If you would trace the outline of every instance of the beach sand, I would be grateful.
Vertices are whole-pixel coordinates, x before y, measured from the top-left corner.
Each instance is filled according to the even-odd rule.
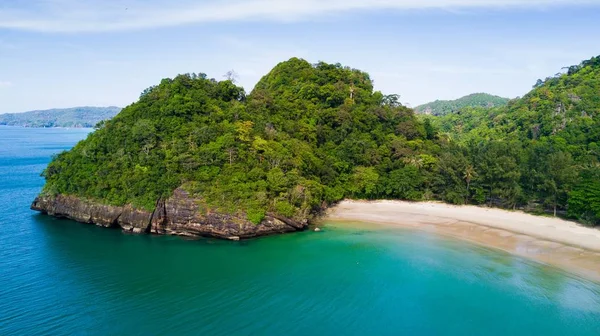
[[[377,226],[406,228],[426,231],[469,241],[481,245],[499,249],[546,264],[558,267],[592,280],[600,282],[600,230],[586,227],[563,219],[536,216],[517,211],[510,211],[472,206],[456,206],[433,202],[416,203],[400,201],[344,201],[329,210],[323,220],[325,222],[360,222]]]

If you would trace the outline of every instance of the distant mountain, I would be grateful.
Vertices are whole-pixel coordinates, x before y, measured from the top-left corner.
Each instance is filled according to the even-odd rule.
[[[415,112],[421,114],[425,114],[439,116],[445,115],[451,113],[456,112],[466,107],[479,107],[490,108],[494,107],[505,106],[510,99],[484,93],[476,93],[454,100],[437,100],[433,102],[418,106],[415,108]]]
[[[31,127],[72,127],[76,128],[93,127],[100,121],[110,119],[120,112],[121,108],[113,106],[109,107],[89,107],[78,107],[61,109],[39,110],[27,112],[0,114],[0,125]]]

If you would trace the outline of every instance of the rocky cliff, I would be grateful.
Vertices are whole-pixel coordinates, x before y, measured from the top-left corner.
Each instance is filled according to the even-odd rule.
[[[278,233],[284,233],[304,230],[308,224],[306,220],[298,221],[271,214],[267,214],[260,224],[254,224],[243,217],[207,211],[200,211],[199,200],[192,198],[185,190],[178,188],[169,199],[158,201],[153,212],[137,209],[130,206],[110,206],[66,195],[46,196],[41,195],[34,200],[30,208],[55,217],[72,219],[84,223],[94,224],[105,227],[119,227],[128,232],[176,235],[195,237],[211,237],[236,240]]]

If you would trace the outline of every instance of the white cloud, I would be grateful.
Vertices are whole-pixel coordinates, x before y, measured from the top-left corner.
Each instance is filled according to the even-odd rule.
[[[0,81],[0,88],[4,88],[13,86],[13,83],[9,81]]]
[[[191,0],[179,1],[157,0],[122,0],[118,1],[100,0],[79,1],[75,0],[32,0],[25,2],[16,2],[27,5],[5,5],[0,8],[0,28],[45,32],[96,32],[130,30],[198,23],[253,20],[290,21],[306,20],[316,16],[360,10],[366,11],[383,10],[439,9],[454,10],[473,8],[542,8],[554,6],[599,5],[598,0],[232,0],[226,1],[210,0],[199,3]]]

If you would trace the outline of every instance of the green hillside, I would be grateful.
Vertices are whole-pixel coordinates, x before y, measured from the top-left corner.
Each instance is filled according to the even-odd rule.
[[[440,200],[456,204],[479,204],[568,216],[592,225],[600,224],[600,57],[570,68],[568,73],[539,83],[533,91],[503,107],[487,108],[468,108],[440,117],[426,116],[420,122],[411,110],[399,104],[397,95],[385,95],[374,90],[369,75],[356,69],[324,63],[313,64],[294,58],[278,65],[258,83],[249,95],[230,81],[217,81],[202,74],[178,75],[146,90],[137,102],[125,108],[114,118],[99,125],[99,129],[72,149],[57,156],[44,172],[47,182],[43,193],[73,195],[115,205],[131,204],[151,211],[159,200],[170,196],[174,189],[181,186],[202,200],[204,211],[245,215],[257,224],[267,212],[299,220],[310,219],[331,203],[345,198],[374,199]]]
[[[509,99],[484,93],[476,93],[454,100],[437,100],[433,102],[421,105],[415,108],[415,113],[438,116],[442,116],[451,113],[455,113],[464,108],[471,107],[478,107],[489,108],[503,106],[509,102]]]
[[[257,224],[267,211],[291,218],[306,219],[318,212],[325,204],[341,200],[345,197],[372,198],[380,197],[422,199],[424,194],[419,187],[423,180],[418,170],[435,165],[436,159],[428,153],[438,148],[427,137],[426,128],[415,117],[410,109],[397,104],[397,96],[386,96],[374,90],[369,74],[348,67],[323,63],[313,65],[303,60],[294,58],[278,65],[257,84],[251,94],[246,96],[244,89],[227,80],[219,82],[202,74],[179,75],[145,91],[138,102],[123,109],[115,118],[100,125],[99,129],[72,149],[57,156],[45,171],[46,183],[45,193],[77,195],[115,205],[130,204],[152,210],[158,199],[168,197],[176,187],[181,186],[204,200],[206,209],[228,213],[244,213]]]
[[[465,109],[458,114],[451,114],[433,120],[445,137],[463,151],[478,172],[477,178],[483,189],[490,188],[488,194],[504,200],[506,205],[514,204],[561,209],[571,217],[592,223],[599,223],[600,215],[600,57],[596,57],[569,68],[567,73],[538,82],[532,91],[520,99],[511,101],[507,106],[488,110],[479,108]],[[496,155],[507,155],[505,163],[492,165],[484,162],[490,148],[498,147]],[[505,175],[503,182],[511,187],[500,188],[496,185],[483,182],[488,174]]]
[[[14,113],[0,114],[0,125],[31,127],[93,127],[100,121],[109,119],[115,116],[121,109],[113,106],[111,107],[80,107],[60,109],[40,110],[18,113]]]

